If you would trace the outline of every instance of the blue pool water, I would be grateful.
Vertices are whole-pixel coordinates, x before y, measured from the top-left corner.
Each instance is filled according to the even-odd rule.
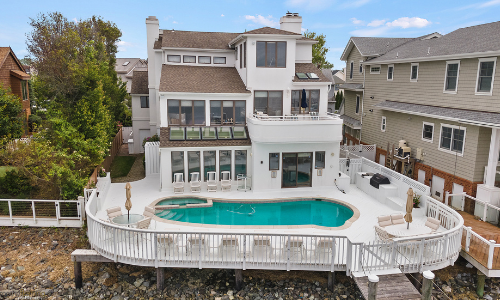
[[[230,225],[316,225],[330,227],[337,227],[342,226],[345,222],[353,216],[353,211],[347,207],[339,204],[325,201],[304,200],[304,201],[277,202],[267,203],[233,203],[213,202],[213,207],[189,208],[182,208],[162,211],[156,214],[162,218],[176,221],[205,224]]]
[[[168,199],[162,200],[155,205],[180,205],[193,204],[206,203],[207,201],[202,199],[196,198],[172,198]]]

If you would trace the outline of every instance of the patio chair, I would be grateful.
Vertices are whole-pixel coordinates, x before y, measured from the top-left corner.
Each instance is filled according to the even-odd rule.
[[[392,221],[390,216],[379,216],[378,219],[378,225],[383,228],[384,227],[388,226],[393,225]]]
[[[190,188],[192,193],[199,192],[201,192],[201,185],[200,176],[199,172],[193,172],[191,173]]]
[[[146,218],[142,220],[137,223],[137,229],[148,229],[150,225],[151,221],[151,217],[147,218]]]
[[[391,220],[393,225],[401,224],[405,224],[405,222],[403,214],[395,214],[391,215]]]
[[[154,215],[155,217],[155,209],[149,206],[146,206],[144,210],[143,215],[146,218],[153,218]],[[156,220],[154,223],[154,227],[156,230]]]
[[[220,247],[219,250],[219,254],[221,257],[221,259],[229,260],[233,260],[238,258],[240,257],[240,253],[238,237],[235,235],[223,235],[221,241]]]
[[[303,247],[303,241],[301,237],[292,237],[288,239],[287,238],[285,245],[283,249],[283,257],[286,258],[287,256],[288,249],[290,249],[290,260],[295,261],[301,261],[304,259],[305,255],[305,250]]]
[[[188,243],[186,248],[187,254],[191,259],[198,260],[200,255],[203,259],[206,256],[208,248],[206,247],[205,240],[203,236],[200,237],[199,235],[195,235],[188,237]]]
[[[216,172],[207,172],[207,188],[209,192],[215,192],[217,191],[217,187]]]
[[[376,235],[377,236],[379,240],[384,241],[393,241],[391,240],[395,237],[393,235],[389,234],[386,230],[379,226],[376,225],[374,226]]]
[[[174,180],[173,185],[174,189],[174,193],[183,193],[184,191],[184,184],[183,173],[174,173]]]
[[[333,239],[327,238],[319,238],[316,245],[315,252],[316,260],[320,263],[331,263],[331,259],[335,243]]]
[[[107,214],[109,220],[111,220],[116,217],[119,216],[123,215],[121,208],[122,207],[117,206],[115,207],[113,207],[106,210]]]
[[[256,259],[257,261],[265,259],[266,262],[271,255],[272,249],[271,244],[271,240],[270,236],[253,236],[252,250],[252,254],[255,262]]]
[[[440,221],[437,219],[430,217],[428,217],[426,222],[425,225],[427,227],[431,228],[432,232],[436,232],[439,229],[440,225]]]
[[[174,234],[158,234],[157,236],[159,259],[170,259],[177,256],[179,253],[179,247],[177,241],[177,236],[174,236]]]
[[[222,178],[221,179],[221,190],[224,191],[230,191],[231,189],[231,183],[230,172],[228,171],[222,171],[221,174]]]

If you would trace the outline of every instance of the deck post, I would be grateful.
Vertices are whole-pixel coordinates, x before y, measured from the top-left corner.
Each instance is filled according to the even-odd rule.
[[[332,292],[334,291],[335,277],[335,272],[328,272],[328,290]]]
[[[368,285],[368,299],[366,300],[376,300],[377,298],[377,288],[379,280],[379,277],[375,275],[368,275],[369,284]]]
[[[242,289],[243,287],[243,280],[242,269],[235,269],[235,287],[238,291]]]
[[[165,268],[163,267],[159,267],[156,269],[157,275],[157,290],[161,292],[164,288],[165,274]]]
[[[495,247],[496,241],[494,240],[489,240],[489,245],[488,258],[487,265],[488,269],[492,269],[493,267],[493,259]]]
[[[424,271],[423,274],[424,280],[423,278],[422,296],[421,300],[431,300],[432,295],[433,283],[435,276],[431,271]]]
[[[78,288],[82,288],[83,284],[82,275],[82,271],[81,262],[77,261],[75,261],[74,264],[74,272],[75,288],[80,289]]]
[[[477,283],[477,291],[476,291],[478,296],[482,298],[484,294],[485,281],[486,275],[482,273],[482,272],[478,270],[477,273],[478,278]]]

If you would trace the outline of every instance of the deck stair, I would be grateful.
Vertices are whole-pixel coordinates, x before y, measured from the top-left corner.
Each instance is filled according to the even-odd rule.
[[[418,291],[404,274],[397,270],[400,273],[381,275],[374,274],[379,277],[379,281],[377,291],[377,299],[392,300],[421,300],[421,295]],[[368,299],[368,277],[364,274],[354,274],[353,278],[365,299]],[[364,275],[361,277],[356,277],[356,275]]]

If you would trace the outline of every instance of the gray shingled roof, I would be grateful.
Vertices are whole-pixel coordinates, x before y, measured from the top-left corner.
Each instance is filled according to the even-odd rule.
[[[214,49],[219,49],[232,50],[228,45],[233,39],[240,35],[240,33],[212,32],[183,31],[176,30],[163,30],[161,37],[161,47],[184,48]],[[160,45],[156,45],[155,49]]]
[[[343,123],[354,129],[360,129],[361,127],[361,123],[360,121],[353,118],[349,116],[345,115],[341,115],[340,118],[345,122]]]
[[[428,39],[415,39],[388,52],[384,56],[371,60],[374,62],[393,61],[415,59],[420,58],[427,59],[440,56],[450,56],[462,54],[493,51],[500,51],[500,22],[495,22],[475,26],[458,29],[441,37]]]
[[[351,37],[352,42],[353,41],[357,48],[363,56],[375,56],[382,55],[391,50],[401,45],[414,39],[415,38],[388,38],[366,37]]]
[[[363,84],[351,83],[344,83],[339,86],[340,89],[354,90],[358,90],[363,89]]]
[[[500,126],[500,114],[498,113],[485,112],[461,109],[440,107],[425,105],[407,103],[391,101],[384,101],[373,106],[385,110],[425,116],[433,118],[449,120],[464,123],[471,123],[480,126]]]
[[[317,68],[317,66],[312,63],[295,63],[295,73],[313,73],[317,74],[319,78],[317,79],[300,79],[295,75],[293,80],[291,81],[296,82],[331,82],[322,72],[321,70]]]

